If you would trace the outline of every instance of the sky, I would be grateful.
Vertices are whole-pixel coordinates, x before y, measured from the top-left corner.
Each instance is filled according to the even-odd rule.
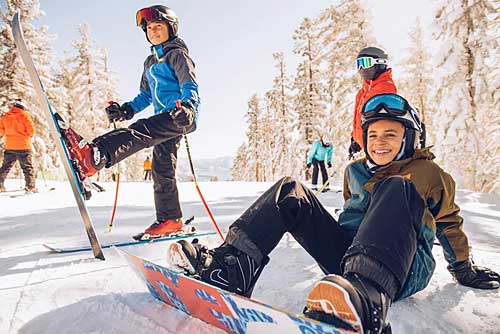
[[[243,1],[225,0],[209,1],[177,0],[166,2],[107,0],[68,1],[64,0],[40,0],[42,10],[47,14],[34,24],[45,24],[50,27],[49,32],[57,36],[52,45],[58,57],[64,57],[64,50],[71,50],[71,44],[78,36],[78,26],[85,22],[89,24],[91,35],[97,46],[108,48],[111,68],[117,75],[120,102],[129,101],[137,95],[144,60],[149,53],[149,45],[142,30],[135,26],[135,14],[137,9],[156,4],[166,5],[174,9],[180,19],[179,33],[189,46],[191,56],[196,64],[196,69],[202,103],[197,131],[189,136],[191,152],[195,158],[212,158],[235,155],[237,148],[245,141],[247,128],[244,116],[247,109],[247,101],[255,92],[261,96],[270,88],[275,74],[272,53],[283,50],[290,74],[294,72],[297,60],[292,51],[293,45],[292,35],[304,17],[316,17],[321,10],[335,3],[331,0],[279,0],[267,1],[263,0]],[[389,53],[395,62],[403,58],[405,49],[408,45],[408,30],[418,16],[422,17],[425,27],[432,15],[430,0],[415,1],[399,0],[366,0],[366,10],[371,11],[375,35],[380,43]],[[185,150],[181,148],[179,156],[185,155]],[[149,116],[148,111],[139,116]],[[0,0],[3,8],[6,0]]]

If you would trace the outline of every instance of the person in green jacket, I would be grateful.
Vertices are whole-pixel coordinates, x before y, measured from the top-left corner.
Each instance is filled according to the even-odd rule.
[[[332,145],[329,139],[325,136],[320,136],[320,139],[313,142],[307,156],[307,170],[313,165],[312,184],[312,189],[317,191],[317,183],[318,179],[319,169],[321,170],[323,185],[328,181],[328,174],[327,170],[325,166],[325,158],[329,169],[331,168],[332,152],[333,152]],[[322,191],[327,191],[330,189],[326,186]]]
[[[391,333],[390,326],[386,321],[390,305],[394,302],[408,297],[422,290],[428,285],[436,266],[432,250],[436,238],[440,242],[448,270],[455,281],[462,285],[477,289],[499,289],[500,277],[495,271],[473,263],[469,250],[469,240],[463,228],[464,220],[459,214],[460,209],[455,202],[455,181],[433,161],[434,157],[429,148],[419,148],[419,139],[422,129],[418,113],[403,97],[393,93],[375,95],[365,103],[361,115],[365,158],[354,161],[346,167],[344,177],[344,210],[336,220],[308,187],[293,178],[285,176],[259,197],[230,227],[223,244],[211,250],[194,240],[190,243],[184,239],[170,245],[167,257],[170,263],[209,284],[250,297],[254,287],[273,250],[287,232],[312,256],[326,275],[314,285],[307,295],[304,312],[308,317],[340,326],[352,332],[376,334]],[[285,256],[277,261],[292,261]],[[307,328],[308,332],[315,333],[314,328]]]

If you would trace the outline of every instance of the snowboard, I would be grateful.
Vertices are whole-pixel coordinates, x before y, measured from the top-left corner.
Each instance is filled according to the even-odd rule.
[[[102,244],[101,247],[103,249],[113,247],[123,247],[136,245],[141,244],[157,243],[159,242],[170,241],[194,237],[199,237],[213,235],[217,232],[197,232],[199,233],[183,234],[177,235],[150,239],[148,240],[128,241],[111,243],[109,244]],[[71,253],[87,251],[91,250],[91,246],[73,247],[59,247],[53,246],[49,244],[44,244],[42,245],[51,252],[56,253]]]
[[[61,129],[63,125],[61,116],[53,111],[52,107],[48,100],[44,89],[27,47],[23,34],[20,19],[20,12],[18,11],[14,16],[11,23],[12,31],[15,44],[30,77],[33,87],[37,94],[39,106],[46,118],[49,129],[60,157],[72,189],[93,252],[95,258],[103,260],[105,259],[91,219],[84,201],[88,198],[90,194],[89,190],[85,189],[79,178],[74,166],[70,159],[67,146],[65,144]]]
[[[145,283],[152,296],[163,302],[207,323],[223,330],[228,333],[241,334],[245,333],[252,334],[279,334],[283,333],[292,334],[338,334],[355,333],[313,320],[303,316],[284,311],[251,299],[222,290],[171,269],[153,263],[128,253],[115,247],[115,250],[126,260],[128,264]]]

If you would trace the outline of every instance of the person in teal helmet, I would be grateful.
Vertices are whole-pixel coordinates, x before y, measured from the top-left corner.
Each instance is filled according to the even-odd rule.
[[[307,166],[308,170],[313,165],[312,184],[312,189],[317,191],[317,184],[319,171],[321,169],[322,181],[324,185],[328,180],[328,173],[325,164],[325,159],[327,164],[328,168],[332,167],[331,163],[333,150],[331,142],[328,137],[322,135],[319,140],[314,141],[308,153],[307,160]],[[328,191],[329,187],[325,187],[322,191]]]

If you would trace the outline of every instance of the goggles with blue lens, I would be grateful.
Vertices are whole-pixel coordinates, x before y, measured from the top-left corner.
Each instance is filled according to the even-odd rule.
[[[356,64],[357,66],[357,70],[369,68],[378,64],[388,65],[388,60],[386,59],[370,57],[371,56],[364,56],[362,57],[357,58]]]
[[[398,120],[409,125],[416,130],[421,131],[421,123],[417,111],[412,108],[406,99],[396,94],[380,94],[374,96],[367,101],[364,106],[361,113],[362,125],[371,120],[385,118]]]

